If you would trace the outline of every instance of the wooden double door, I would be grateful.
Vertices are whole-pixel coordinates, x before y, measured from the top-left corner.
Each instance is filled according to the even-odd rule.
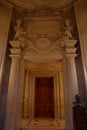
[[[35,85],[35,117],[54,117],[54,86],[53,77],[48,77],[50,78],[36,78]]]

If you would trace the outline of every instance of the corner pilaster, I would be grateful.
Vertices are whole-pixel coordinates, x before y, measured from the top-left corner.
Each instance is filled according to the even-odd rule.
[[[77,42],[77,40],[69,40],[71,39],[65,41],[65,64],[64,62],[65,66],[64,69],[65,73],[64,71],[65,75],[65,82],[66,86],[65,84],[66,89],[65,87],[66,102],[66,113],[67,129],[69,130],[73,130],[73,115],[72,106],[72,102],[75,101],[75,96],[78,92],[78,85],[77,76],[75,62],[75,57],[77,56],[76,52],[76,48],[75,46]]]

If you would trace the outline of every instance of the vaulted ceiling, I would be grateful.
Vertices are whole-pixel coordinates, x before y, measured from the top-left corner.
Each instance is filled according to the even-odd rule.
[[[24,8],[31,9],[32,8],[46,6],[52,8],[61,8],[69,5],[78,0],[5,0],[13,4]]]

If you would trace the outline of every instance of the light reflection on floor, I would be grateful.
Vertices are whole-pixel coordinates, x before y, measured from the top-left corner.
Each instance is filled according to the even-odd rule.
[[[45,129],[50,130],[65,130],[65,120],[64,119],[60,119],[46,118],[35,118],[31,119],[23,119],[20,127],[24,130],[47,130]]]

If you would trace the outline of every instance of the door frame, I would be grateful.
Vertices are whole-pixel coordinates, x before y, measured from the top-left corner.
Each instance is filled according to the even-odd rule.
[[[63,103],[61,107],[61,98],[63,94],[64,96],[64,92],[60,97],[60,88],[64,89],[63,88],[63,84],[61,84],[61,73],[60,75],[61,72],[60,71],[56,72],[46,71],[47,72],[43,71],[31,71],[30,74],[30,84],[29,88],[30,86],[29,93],[29,116],[30,118],[34,118],[35,113],[34,115],[35,109],[34,111],[35,107],[35,81],[36,77],[53,77],[54,79],[54,118],[62,118],[60,117],[64,118],[65,115],[63,114],[65,113]],[[64,103],[64,98],[63,101]]]

